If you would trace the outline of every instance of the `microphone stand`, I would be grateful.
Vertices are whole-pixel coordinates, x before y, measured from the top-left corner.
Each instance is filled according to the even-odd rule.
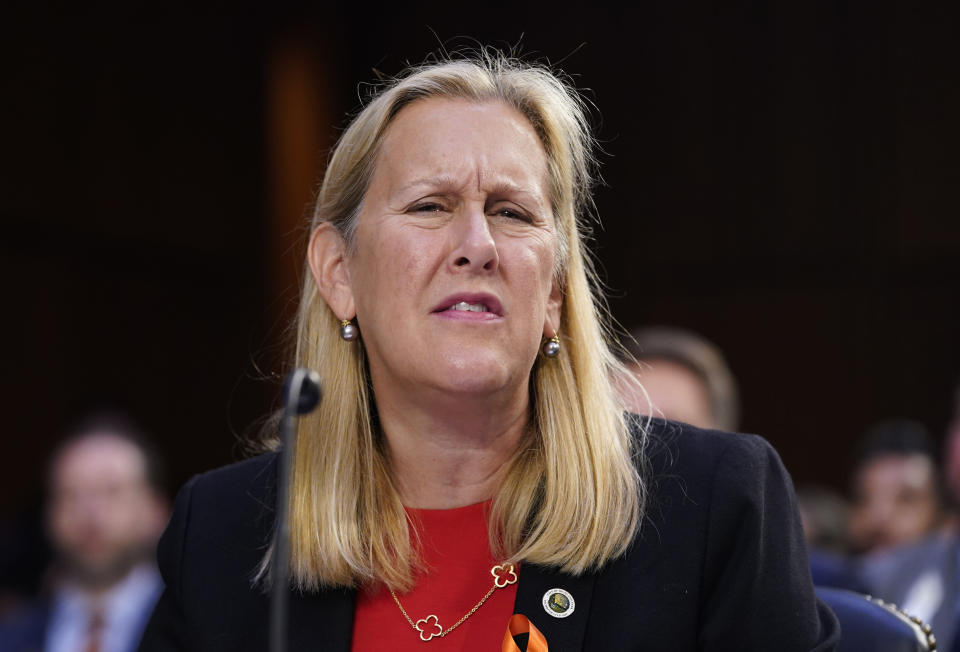
[[[278,486],[276,527],[270,573],[271,583],[270,652],[287,652],[287,622],[289,583],[290,549],[289,535],[290,487],[297,424],[300,416],[307,414],[317,407],[321,399],[321,388],[319,375],[314,371],[298,367],[287,378],[284,384],[282,427],[282,444],[277,486]]]

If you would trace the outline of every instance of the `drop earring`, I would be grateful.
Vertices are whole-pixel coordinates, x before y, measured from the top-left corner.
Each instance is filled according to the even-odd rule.
[[[349,319],[345,319],[340,322],[339,334],[342,340],[349,342],[355,340],[359,333],[358,328]]]
[[[554,336],[545,341],[542,347],[543,354],[548,358],[555,358],[559,355],[561,347],[559,337],[555,334]]]

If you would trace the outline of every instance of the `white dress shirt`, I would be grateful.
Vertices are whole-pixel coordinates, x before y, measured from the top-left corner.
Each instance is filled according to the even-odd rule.
[[[105,593],[94,597],[74,586],[66,585],[58,589],[54,595],[46,636],[45,652],[81,652],[87,649],[91,615],[99,608],[104,621],[100,637],[100,652],[131,652],[136,649],[151,611],[162,590],[162,581],[154,566],[145,564],[135,568],[120,582]]]

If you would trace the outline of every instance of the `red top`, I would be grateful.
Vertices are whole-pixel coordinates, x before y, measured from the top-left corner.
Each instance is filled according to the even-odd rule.
[[[414,623],[431,615],[437,616],[421,626],[426,634],[438,632],[435,622],[445,631],[471,610],[495,584],[491,569],[500,562],[491,557],[487,531],[487,512],[491,503],[487,502],[449,510],[406,509],[416,527],[422,542],[421,556],[428,571],[417,576],[415,588],[409,593],[397,596]],[[499,649],[513,610],[517,587],[516,583],[497,589],[475,613],[444,638],[435,637],[425,643],[404,617],[388,590],[381,586],[373,593],[362,591],[358,593],[353,630],[352,651],[357,652],[380,650],[428,652],[488,652]],[[506,580],[510,573],[501,573],[501,579]]]

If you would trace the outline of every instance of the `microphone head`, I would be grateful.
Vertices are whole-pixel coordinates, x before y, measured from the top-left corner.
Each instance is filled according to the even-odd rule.
[[[302,381],[300,395],[297,410],[299,414],[306,414],[312,412],[319,404],[322,396],[321,381],[319,374],[313,370],[307,369]]]
[[[284,404],[287,412],[299,415],[308,414],[316,408],[322,396],[320,375],[314,370],[303,368],[297,368],[287,376],[284,385]]]

